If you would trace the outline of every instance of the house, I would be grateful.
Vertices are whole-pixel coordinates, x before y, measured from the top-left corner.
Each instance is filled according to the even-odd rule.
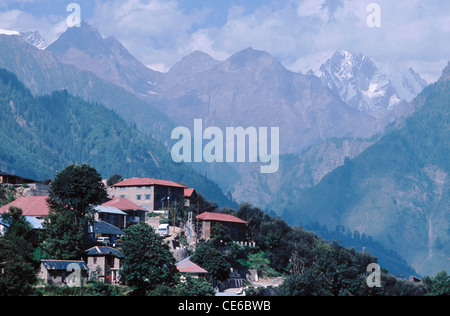
[[[194,206],[197,201],[198,196],[196,190],[192,188],[185,188],[184,190],[185,206],[189,207],[190,206]]]
[[[109,284],[118,284],[119,280],[119,273],[121,266],[121,260],[125,257],[122,253],[114,248],[101,246],[97,246],[87,250],[86,253],[87,260],[87,264],[90,270],[90,279],[95,278],[102,282]]]
[[[36,181],[29,179],[24,178],[19,176],[10,174],[3,172],[0,171],[0,184],[9,185],[16,185],[31,184],[36,182]]]
[[[120,197],[109,201],[101,205],[103,207],[107,207],[111,206],[122,211],[126,214],[125,229],[129,227],[140,222],[145,222],[145,217],[148,212],[146,209],[136,204],[125,198]]]
[[[415,283],[422,283],[422,280],[421,279],[417,277],[412,275],[412,276],[409,277],[409,281]]]
[[[236,217],[228,214],[205,212],[195,217],[195,221],[196,219],[200,225],[198,225],[199,229],[196,233],[200,235],[200,238],[207,240],[211,239],[211,230],[216,224],[221,223],[226,229],[227,227],[229,237],[234,241],[246,241],[246,227],[249,223]]]
[[[16,207],[22,209],[22,216],[31,216],[36,218],[42,223],[49,214],[50,208],[47,202],[48,196],[31,196],[29,197],[22,197],[0,208],[0,214],[7,213],[10,207]]]
[[[185,259],[176,264],[176,266],[179,272],[184,276],[188,275],[195,278],[203,277],[207,275],[209,271],[207,271],[191,261],[189,257]]]
[[[90,234],[91,239],[95,241],[102,237],[108,239],[110,244],[114,245],[116,244],[118,239],[126,233],[122,231],[122,230],[115,226],[105,222],[101,221],[96,221],[91,225],[89,226],[88,230],[89,236]]]
[[[179,205],[184,203],[185,193],[186,186],[171,181],[147,178],[133,178],[121,181],[113,186],[110,194],[115,198],[119,197],[127,199],[145,209],[151,212],[157,211],[168,210],[170,206],[174,205],[176,203]]]
[[[126,227],[126,223],[127,213],[124,212],[119,209],[112,206],[103,206],[101,205],[94,208],[96,212],[95,219],[97,221],[102,221],[110,224],[120,229],[124,229]]]
[[[89,273],[89,269],[87,265],[84,261],[70,260],[41,260],[40,266],[38,270],[38,277],[43,280],[46,284],[58,286],[66,285],[71,286],[76,286],[78,287],[87,283]]]

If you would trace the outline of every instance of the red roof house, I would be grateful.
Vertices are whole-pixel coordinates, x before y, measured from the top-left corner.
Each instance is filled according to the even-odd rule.
[[[149,211],[166,211],[177,202],[179,206],[185,199],[185,190],[187,186],[172,181],[149,178],[132,178],[130,179],[126,179],[114,185],[109,191],[110,196],[114,198],[119,197],[125,198]]]
[[[207,240],[211,239],[211,230],[215,225],[220,223],[222,225],[228,230],[228,234],[233,241],[246,241],[246,227],[248,222],[231,215],[218,213],[205,212],[195,217],[195,219],[202,223],[200,232],[196,232],[201,234],[201,238]]]
[[[123,198],[117,198],[102,204],[101,206],[111,206],[123,211],[128,210],[138,210],[147,211],[147,210],[132,202],[127,199]]]
[[[130,179],[126,179],[114,185],[116,187],[124,187],[145,186],[164,186],[171,187],[186,188],[186,186],[172,181],[155,179],[149,178],[132,178]]]
[[[236,217],[228,214],[214,213],[210,212],[206,212],[197,216],[195,219],[205,221],[215,221],[219,222],[236,223],[243,224],[247,225],[249,223]]]
[[[37,218],[41,220],[49,215],[50,209],[47,203],[48,196],[39,196],[35,197],[22,197],[0,208],[0,214],[4,214],[8,211],[10,207],[16,207],[22,209],[23,213],[22,216],[32,216]]]
[[[140,222],[145,222],[145,218],[147,210],[132,202],[125,198],[119,198],[114,199],[103,204],[101,206],[107,207],[110,206],[120,210],[127,214],[126,219],[126,226],[127,228],[131,226]]]
[[[208,273],[208,271],[207,271],[191,261],[190,260],[189,258],[183,260],[176,264],[176,266],[179,272],[183,274],[188,274],[197,277]]]

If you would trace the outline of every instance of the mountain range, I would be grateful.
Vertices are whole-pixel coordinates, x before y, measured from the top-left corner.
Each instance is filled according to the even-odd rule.
[[[397,126],[355,158],[346,160],[344,165],[327,174],[321,182],[309,189],[293,192],[289,203],[278,199],[277,204],[291,224],[306,224],[316,222],[334,229],[338,225],[368,235],[397,251],[420,273],[430,275],[450,268],[450,250],[449,246],[450,226],[450,182],[448,177],[450,170],[449,154],[450,150],[450,110],[450,62],[440,80],[427,88],[412,102],[418,110],[404,121],[399,121]]]
[[[54,91],[66,89],[72,95],[81,97],[88,101],[101,104],[114,111],[125,119],[126,123],[133,123],[144,133],[153,135],[156,139],[163,142],[170,138],[170,133],[174,125],[170,118],[160,112],[151,104],[146,102],[127,90],[99,77],[95,74],[72,65],[61,63],[51,51],[39,49],[28,43],[20,36],[14,35],[0,35],[0,67],[8,70],[15,74],[30,90],[34,95],[50,94]]]
[[[330,76],[330,70],[320,78],[312,75],[304,75],[287,70],[277,59],[265,52],[249,48],[235,54],[223,61],[219,61],[204,53],[197,51],[185,57],[164,74],[151,70],[133,57],[125,47],[112,36],[105,38],[93,27],[83,22],[81,28],[70,28],[47,48],[59,61],[91,72],[103,79],[120,86],[149,102],[179,125],[192,127],[194,118],[201,118],[205,124],[222,128],[232,126],[281,127],[281,152],[286,153],[296,153],[333,137],[369,137],[383,130],[386,125],[408,112],[407,103],[425,87],[425,82],[417,75],[413,78],[403,74],[404,80],[389,85],[389,78],[373,67],[373,61],[360,54],[344,53],[364,60],[365,67],[354,66],[353,73],[358,82],[359,96],[366,87],[369,92],[377,85],[386,84],[390,86],[382,91],[372,91],[377,95],[383,94],[391,102],[388,106],[382,105],[384,112],[375,114],[374,108],[381,106],[375,98],[371,100],[371,108],[356,106],[334,89],[328,89],[331,84],[326,75]],[[334,55],[328,62],[324,64],[323,69],[333,68],[334,73],[342,73],[343,63],[337,65],[337,59]],[[399,85],[411,87],[408,95],[403,89],[399,89]],[[356,67],[360,68],[356,75]]]
[[[92,26],[83,23],[81,28],[70,28],[47,48],[62,63],[72,65],[96,75],[112,84],[119,85],[142,100],[151,104],[159,113],[163,113],[176,126],[185,126],[192,129],[194,120],[201,118],[205,126],[216,126],[223,129],[227,127],[280,127],[280,153],[297,155],[315,146],[320,146],[331,138],[365,139],[382,133],[387,125],[404,116],[410,115],[414,110],[408,102],[427,85],[412,69],[406,72],[392,71],[381,72],[386,69],[365,55],[340,50],[323,64],[321,77],[310,74],[295,73],[285,68],[277,59],[265,52],[249,48],[235,54],[221,62],[198,50],[183,58],[165,74],[150,70],[130,54],[113,36],[105,38]],[[252,164],[195,164],[191,166],[206,174],[220,185],[223,191],[232,193],[237,199],[242,199],[239,187],[247,187],[249,179],[255,177]],[[242,201],[256,202],[265,207],[269,202],[270,191],[265,198],[256,200],[252,196],[262,189],[256,182],[253,195]],[[163,136],[159,140],[171,146],[169,131],[151,134]],[[126,118],[133,117],[121,106],[116,106],[116,111]],[[336,161],[329,161],[328,166],[340,166],[345,156]],[[151,130],[152,122],[146,125],[138,122],[140,130]],[[349,100],[349,90],[359,97]]]
[[[162,74],[152,70],[145,66],[129,53],[127,49],[113,36],[104,39],[98,30],[83,22],[81,27],[69,28],[53,43],[46,49],[53,53],[62,63],[67,64],[74,65],[81,69],[90,71],[99,77],[138,95],[148,95],[154,88],[154,84],[161,80]]]
[[[354,53],[343,50],[339,50],[329,60],[320,67],[321,77],[326,86],[336,93],[347,103],[353,107],[370,115],[379,119],[388,116],[394,116],[395,119],[403,115],[408,108],[408,103],[422,91],[427,85],[426,81],[422,79],[412,68],[405,72],[401,72],[397,70],[393,70],[377,62],[361,53]]]
[[[392,69],[362,54],[339,50],[325,62],[317,75],[311,72],[306,74],[292,72],[284,67],[277,59],[266,52],[248,48],[220,61],[198,50],[183,58],[166,73],[151,70],[139,61],[113,36],[105,38],[93,27],[83,23],[81,28],[70,28],[48,47],[16,34],[0,35],[0,66],[17,75],[33,95],[52,95],[53,91],[66,89],[71,98],[79,97],[98,106],[104,106],[125,120],[121,124],[129,126],[160,144],[157,161],[168,159],[161,148],[168,152],[171,145],[170,133],[176,125],[192,128],[194,119],[201,118],[205,126],[230,127],[280,127],[280,172],[270,176],[259,174],[257,164],[190,164],[182,179],[190,172],[197,177],[213,180],[226,195],[226,201],[249,202],[289,219],[292,224],[326,223],[331,230],[337,225],[366,233],[398,251],[403,247],[408,246],[406,235],[389,235],[386,231],[366,230],[355,224],[341,220],[337,214],[348,205],[341,201],[358,199],[339,186],[324,185],[332,175],[362,159],[372,161],[375,171],[378,161],[365,156],[367,152],[375,156],[373,149],[389,135],[393,135],[406,126],[416,111],[422,111],[428,99],[424,96],[414,99],[427,84],[412,68],[404,72]],[[360,204],[368,209],[379,207],[389,216],[398,217],[396,209],[388,207],[379,199],[375,184],[368,189],[367,200],[379,201],[380,205]],[[425,268],[419,253],[416,258],[408,252],[401,252],[421,273],[434,270]],[[392,196],[399,195],[413,205],[414,196],[393,189]],[[331,218],[327,217],[327,205],[318,202],[315,208],[306,203],[315,199],[329,202]],[[430,257],[436,268],[444,263],[437,255]],[[440,168],[429,167],[429,174],[441,174]],[[437,243],[442,244],[447,237],[442,234]],[[364,216],[351,215],[362,222]],[[405,169],[399,173],[408,178]],[[347,173],[338,183],[350,177]],[[437,221],[444,213],[434,215]],[[395,231],[401,230],[400,224],[396,224]],[[398,160],[405,159],[399,151]],[[417,217],[414,212],[407,221]],[[398,237],[402,239],[397,242],[390,240]],[[448,75],[445,71],[440,82]]]

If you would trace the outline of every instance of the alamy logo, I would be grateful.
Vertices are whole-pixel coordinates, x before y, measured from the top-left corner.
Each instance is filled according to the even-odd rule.
[[[380,28],[381,26],[381,8],[380,4],[376,3],[370,3],[367,7],[367,12],[371,13],[368,15],[367,20],[367,26],[371,28]]]
[[[367,278],[367,284],[369,288],[375,288],[373,287],[380,288],[381,286],[381,269],[380,265],[373,263],[371,264],[369,264],[367,268],[367,272],[371,272],[371,273]]]
[[[67,12],[71,12],[71,14],[67,17],[66,22],[66,23],[69,28],[74,27],[81,27],[81,8],[79,4],[75,3],[71,3],[67,6],[66,10]]]
[[[263,174],[276,173],[279,168],[279,127],[272,127],[270,130],[270,139],[267,127],[249,127],[245,129],[242,127],[226,127],[225,135],[219,127],[208,127],[203,132],[203,121],[197,118],[194,122],[194,132],[192,137],[191,131],[185,127],[178,127],[174,129],[171,136],[172,140],[179,140],[172,148],[171,154],[174,162],[179,163],[184,162],[188,163],[192,162],[199,163],[203,162],[212,163],[214,162],[221,163],[225,162],[230,163],[239,162],[262,163],[260,170]],[[268,149],[270,140],[270,153]],[[204,145],[205,140],[209,141]]]

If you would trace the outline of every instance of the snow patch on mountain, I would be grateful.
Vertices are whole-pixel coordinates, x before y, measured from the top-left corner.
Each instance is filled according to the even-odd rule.
[[[420,93],[427,84],[411,67],[407,72],[393,69],[370,58],[360,53],[354,53],[343,50],[339,50],[329,60],[320,67],[320,77],[326,86],[335,92],[346,102],[353,107],[372,116],[379,118],[388,115],[404,102],[409,102]]]
[[[46,49],[48,46],[45,40],[40,34],[38,31],[31,31],[29,32],[24,32],[20,33],[20,36],[28,43],[42,50]]]
[[[18,35],[16,36],[20,35],[20,32],[11,30],[0,29],[0,35],[9,35],[7,36]]]
[[[14,36],[18,36],[22,38],[26,42],[42,50],[46,48],[48,46],[43,38],[38,31],[21,32],[13,30],[10,30],[0,29],[0,35]]]

